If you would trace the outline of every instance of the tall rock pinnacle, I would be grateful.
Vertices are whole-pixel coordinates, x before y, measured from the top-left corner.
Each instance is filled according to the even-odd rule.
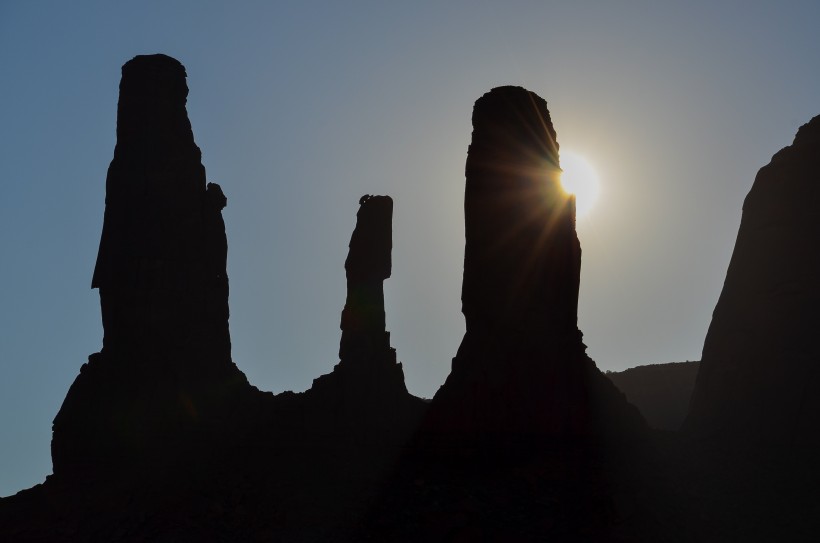
[[[227,202],[218,184],[206,184],[200,149],[196,146],[185,106],[188,92],[185,69],[179,62],[165,55],[137,56],[123,66],[117,122],[117,143],[106,181],[106,208],[97,262],[91,286],[99,289],[104,329],[104,353],[135,349],[154,351],[208,345],[201,350],[209,356],[230,360],[230,341],[228,329],[228,282],[226,272],[227,245],[221,211]]]
[[[310,402],[312,417],[306,418],[315,428],[326,428],[320,431],[342,432],[345,440],[353,437],[362,442],[388,438],[401,440],[406,439],[406,429],[414,427],[425,407],[423,402],[409,394],[405,385],[402,364],[397,361],[396,350],[390,346],[390,333],[386,331],[383,283],[391,274],[392,228],[393,200],[388,196],[365,196],[360,199],[356,225],[349,244],[349,252],[345,264],[347,283],[347,296],[340,323],[342,333],[339,352],[340,361],[330,373],[316,378],[306,395]]]
[[[817,331],[820,327],[820,219],[820,119],[819,115],[800,128],[792,145],[781,150],[759,171],[743,206],[743,214],[734,250],[723,287],[704,344],[702,360],[684,429],[698,437],[744,445],[757,443],[788,447],[807,445],[820,446],[820,345],[817,341]]]
[[[349,245],[349,253],[345,263],[347,283],[347,297],[341,320],[342,335],[339,354],[342,363],[354,364],[381,357],[392,351],[395,363],[395,352],[389,346],[389,334],[386,330],[383,283],[391,274],[392,230],[393,200],[388,196],[375,196],[365,195],[360,200],[360,208],[357,214],[357,223]]]
[[[574,197],[565,193],[561,187],[556,137],[545,100],[518,87],[500,87],[486,94],[476,102],[473,115],[473,135],[466,162],[465,217],[465,251],[462,302],[468,330],[518,331],[529,341],[544,335],[577,336],[577,308],[581,255],[580,245],[575,230]]]
[[[558,145],[545,100],[520,87],[499,87],[479,98],[473,110],[473,134],[466,165],[465,216],[466,237],[462,299],[467,331],[452,365],[452,373],[436,395],[431,406],[431,427],[445,432],[484,435],[503,433],[545,436],[590,436],[643,427],[642,418],[588,358],[576,323],[581,251],[575,228],[574,197],[561,190]]]
[[[349,244],[349,252],[345,264],[347,283],[347,296],[340,323],[342,334],[339,351],[340,362],[335,367],[333,372],[315,379],[311,391],[314,397],[323,397],[325,403],[337,404],[333,409],[347,409],[356,404],[356,416],[386,401],[390,402],[399,397],[408,397],[401,364],[396,361],[396,351],[390,345],[390,334],[386,329],[383,283],[391,274],[392,228],[393,200],[388,196],[365,195],[360,198],[356,225]]]
[[[92,287],[99,289],[104,330],[103,352],[91,356],[74,382],[54,422],[52,452],[55,474],[80,471],[95,464],[114,466],[151,457],[173,456],[175,442],[182,443],[191,429],[220,417],[224,401],[247,380],[231,361],[228,316],[227,244],[221,211],[227,201],[218,185],[206,183],[199,147],[195,145],[185,106],[188,92],[185,69],[177,60],[164,55],[137,56],[123,66],[117,118],[117,143],[106,181],[106,205],[103,228]]]

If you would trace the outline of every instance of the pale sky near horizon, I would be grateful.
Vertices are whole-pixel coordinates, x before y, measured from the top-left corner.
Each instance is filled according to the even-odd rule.
[[[50,471],[51,423],[82,363],[102,346],[98,294],[89,288],[102,224],[106,170],[113,154],[120,66],[135,55],[162,52],[180,60],[188,71],[188,112],[210,181],[219,183],[227,196],[232,357],[254,385],[267,391],[304,390],[338,361],[339,319],[345,296],[344,261],[361,194],[388,194],[395,199],[393,274],[385,283],[388,325],[411,393],[430,398],[444,380],[464,332],[460,295],[464,240],[463,211],[464,170],[473,101],[496,85],[524,85],[547,100],[561,148],[583,155],[598,169],[602,189],[594,209],[577,224],[583,252],[579,321],[589,353],[603,371],[639,365],[698,359],[734,244],[744,199],[759,168],[792,140],[799,126],[820,112],[820,72],[818,68],[820,5],[816,2],[691,1],[536,2],[258,2],[148,1],[137,3],[0,1],[0,255],[0,497],[41,482]]]

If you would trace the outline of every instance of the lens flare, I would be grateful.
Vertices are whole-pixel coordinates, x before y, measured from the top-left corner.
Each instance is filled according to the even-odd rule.
[[[576,215],[579,219],[585,217],[593,207],[599,193],[599,177],[595,169],[585,157],[572,151],[560,151],[560,163],[563,171],[561,175],[561,183],[564,190],[576,196]]]

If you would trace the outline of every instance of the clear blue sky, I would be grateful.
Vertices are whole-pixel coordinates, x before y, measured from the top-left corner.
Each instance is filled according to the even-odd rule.
[[[820,5],[816,2],[583,2],[249,2],[49,2],[5,0],[0,5],[0,487],[0,497],[41,482],[50,471],[50,424],[81,364],[102,346],[98,295],[89,288],[102,224],[105,173],[113,153],[120,65],[138,54],[162,52],[178,58],[188,69],[188,111],[210,180],[221,184],[230,202],[224,213],[228,231],[233,358],[256,386],[268,391],[303,390],[338,361],[339,319],[345,296],[344,261],[361,194],[389,194],[395,199],[393,277],[386,282],[388,325],[411,392],[430,398],[446,376],[464,330],[460,299],[463,246],[463,174],[473,101],[494,85],[523,84],[547,99],[561,146],[583,154],[599,169],[603,189],[595,208],[579,226],[584,259],[579,320],[591,355],[603,370],[698,358],[734,244],[743,200],[757,170],[792,139],[798,127],[820,112],[820,72],[818,68]]]

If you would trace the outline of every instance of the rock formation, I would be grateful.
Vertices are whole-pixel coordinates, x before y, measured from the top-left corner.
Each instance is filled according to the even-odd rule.
[[[184,66],[165,55],[138,56],[123,66],[117,126],[117,143],[106,181],[106,207],[101,240],[91,288],[99,288],[104,329],[103,353],[110,354],[149,347],[156,351],[203,346],[204,353],[216,359],[230,359],[230,342],[228,327],[228,280],[226,274],[227,243],[221,213],[227,202],[218,184],[206,184],[200,149],[196,146],[185,106],[188,91]]]
[[[247,380],[231,361],[228,322],[228,279],[226,273],[227,242],[221,212],[227,201],[218,184],[207,183],[199,149],[195,144],[185,105],[188,92],[185,69],[179,62],[165,55],[137,56],[123,66],[117,117],[117,143],[106,181],[106,205],[102,235],[91,288],[99,288],[104,336],[102,352],[90,356],[70,390],[54,422],[52,452],[55,475],[96,464],[116,464],[166,450],[185,435],[182,429],[212,423],[219,410],[210,407],[222,403],[229,391]]]
[[[638,408],[650,427],[668,431],[675,431],[679,430],[688,412],[689,404],[699,366],[699,361],[684,362],[639,366],[618,372],[606,372],[605,375],[625,394],[628,401]]]
[[[809,448],[801,466],[792,451],[781,465],[748,462],[749,455],[699,449],[670,436],[656,435],[651,448],[636,440],[618,442],[570,438],[643,433],[644,422],[585,354],[575,319],[580,259],[571,199],[557,188],[557,146],[545,102],[522,88],[495,89],[476,104],[465,201],[467,236],[463,300],[468,329],[449,376],[415,440],[409,441],[427,404],[408,394],[385,327],[382,283],[390,274],[392,201],[386,197],[363,197],[347,261],[348,294],[342,318],[341,361],[306,393],[261,393],[249,385],[230,360],[222,192],[206,182],[185,112],[185,71],[175,60],[159,55],[136,58],[124,66],[116,153],[109,172],[104,230],[93,284],[100,289],[105,330],[104,348],[84,365],[55,420],[53,446],[55,475],[41,484],[0,501],[0,541],[90,541],[814,541],[818,530],[816,489],[820,484],[815,453]],[[810,230],[814,196],[806,182],[792,212]],[[803,309],[802,299],[783,289],[774,292],[790,305],[767,304],[776,311]],[[817,140],[816,130],[805,129],[791,152],[809,162],[803,143]],[[807,345],[812,331],[803,319],[790,337],[797,346]],[[770,243],[796,243],[807,238],[780,239],[780,215],[774,213]],[[766,189],[772,198],[792,198],[789,182]],[[555,438],[523,442],[547,447],[514,447],[517,435]],[[735,375],[749,388],[746,370]],[[759,261],[768,274],[777,264]],[[807,372],[805,390],[816,390]],[[499,462],[498,450],[513,452]],[[792,168],[791,157],[777,168]],[[803,408],[815,405],[804,395]]]
[[[431,405],[430,427],[444,433],[488,436],[496,434],[559,437],[580,437],[632,431],[645,427],[639,414],[586,355],[581,332],[576,327],[581,251],[575,228],[575,199],[561,189],[558,145],[545,100],[520,87],[498,87],[480,98],[473,109],[473,133],[466,164],[465,217],[466,237],[462,299],[467,331],[452,364],[452,371]]]
[[[781,150],[759,171],[743,206],[743,213],[736,243],[724,284],[706,337],[701,364],[685,428],[695,436],[743,445],[755,443],[793,447],[809,444],[820,445],[820,346],[815,338],[820,325],[820,222],[818,218],[820,200],[820,115],[800,128],[792,145]]]
[[[383,364],[390,359],[395,363],[395,350],[390,347],[389,334],[386,330],[383,283],[391,275],[392,223],[393,202],[389,196],[375,196],[365,195],[360,200],[360,208],[357,214],[357,221],[349,246],[349,253],[345,263],[347,286],[347,296],[341,319],[342,338],[340,344],[339,357],[343,365]]]
[[[373,425],[386,428],[395,425],[396,417],[406,421],[417,417],[424,406],[407,392],[401,363],[397,362],[395,349],[390,346],[390,334],[386,329],[383,283],[391,274],[392,230],[393,201],[390,197],[365,195],[361,199],[356,224],[349,246],[349,253],[345,263],[347,283],[347,296],[340,323],[342,333],[339,352],[340,361],[332,373],[316,378],[308,396],[321,409],[322,417],[334,412],[339,418],[371,433]]]

